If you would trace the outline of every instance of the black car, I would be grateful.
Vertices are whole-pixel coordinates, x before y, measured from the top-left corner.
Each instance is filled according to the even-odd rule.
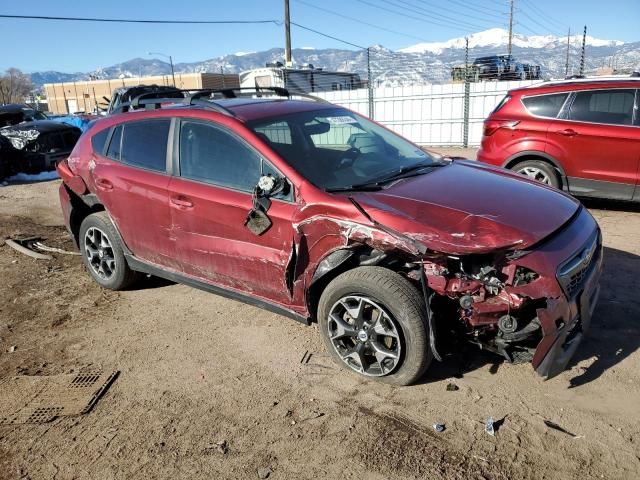
[[[27,105],[19,104],[9,104],[0,106],[0,128],[7,126],[16,125],[20,123],[38,120],[46,120],[47,118],[45,114],[32,108]]]
[[[81,134],[81,130],[73,126],[47,120],[35,120],[0,128],[0,178],[20,172],[35,173],[46,170],[53,170],[59,161],[67,157],[72,150]]]

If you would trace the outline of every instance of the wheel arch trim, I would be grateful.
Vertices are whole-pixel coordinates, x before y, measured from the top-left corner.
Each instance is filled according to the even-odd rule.
[[[568,183],[566,174],[560,162],[549,154],[538,150],[523,150],[525,151],[520,151],[508,157],[502,164],[502,168],[510,169],[519,162],[517,161],[525,157],[539,157],[540,159],[549,163],[559,172],[563,190],[568,190]]]

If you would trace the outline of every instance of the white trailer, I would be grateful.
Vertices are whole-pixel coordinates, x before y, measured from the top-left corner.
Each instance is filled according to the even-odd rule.
[[[328,91],[351,90],[363,88],[362,82],[358,74],[346,72],[336,72],[326,71],[309,65],[302,68],[288,68],[279,63],[275,64],[269,64],[265,67],[246,71],[240,73],[240,87],[279,87],[288,89],[291,93],[307,93]]]

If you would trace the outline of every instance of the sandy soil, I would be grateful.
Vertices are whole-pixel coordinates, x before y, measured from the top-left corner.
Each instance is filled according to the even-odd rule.
[[[630,206],[601,202],[588,205],[602,226],[606,248],[602,296],[590,334],[567,371],[545,383],[526,365],[509,365],[470,348],[433,365],[419,386],[399,388],[368,382],[335,367],[324,353],[316,326],[307,327],[274,314],[187,287],[149,278],[130,291],[117,293],[101,290],[90,280],[78,257],[56,255],[53,261],[36,261],[4,246],[0,248],[0,378],[18,374],[38,375],[71,372],[87,366],[121,370],[121,375],[89,414],[40,425],[0,426],[0,478],[61,479],[204,478],[252,479],[269,472],[272,479],[416,479],[640,479],[640,212]],[[0,240],[20,233],[44,236],[49,245],[72,248],[60,221],[55,182],[0,187]],[[488,415],[502,422],[495,437],[487,436],[482,426]],[[576,437],[545,427],[545,418],[573,433]],[[446,423],[446,431],[438,434],[431,428],[434,422]],[[450,381],[460,387],[458,391],[445,390]],[[300,363],[306,351],[312,354],[308,363]]]

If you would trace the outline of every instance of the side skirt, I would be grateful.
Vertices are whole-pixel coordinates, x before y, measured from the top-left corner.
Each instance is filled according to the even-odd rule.
[[[310,326],[310,319],[293,311],[272,303],[238,292],[214,285],[177,273],[169,271],[143,261],[129,254],[124,254],[130,268],[137,271],[166,279],[178,283],[186,285],[244,303],[278,314],[282,315]]]

